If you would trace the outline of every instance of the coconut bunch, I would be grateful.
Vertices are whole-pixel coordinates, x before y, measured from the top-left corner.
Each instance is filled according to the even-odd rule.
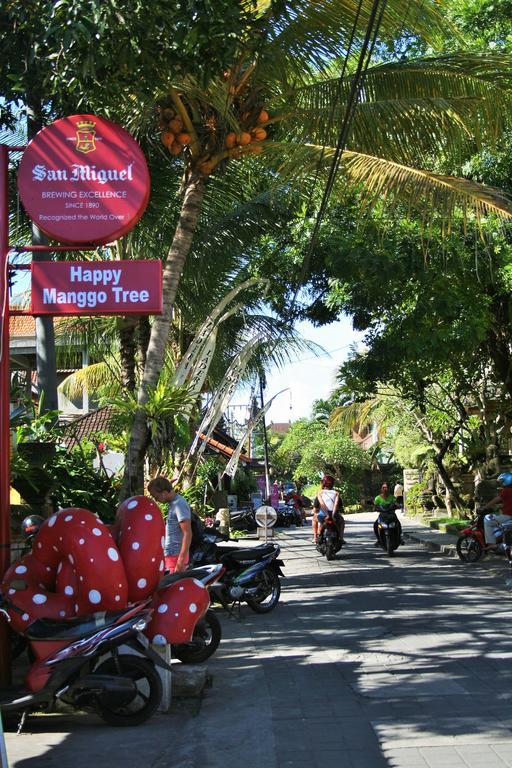
[[[240,124],[242,129],[239,133],[231,132],[226,135],[225,142],[225,146],[231,156],[236,158],[242,155],[242,148],[248,147],[247,151],[258,153],[262,151],[261,142],[267,138],[267,132],[264,127],[269,122],[269,113],[264,109],[259,109],[255,112],[244,112],[241,116]]]
[[[182,120],[178,113],[171,107],[158,107],[159,115],[159,126],[161,130],[161,140],[163,144],[173,156],[179,155],[183,150],[187,146],[191,143],[192,139],[191,135],[184,130],[184,125]]]

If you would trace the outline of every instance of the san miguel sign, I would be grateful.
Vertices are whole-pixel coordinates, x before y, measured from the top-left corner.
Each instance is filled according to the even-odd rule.
[[[63,118],[42,129],[26,147],[21,161],[18,176],[19,193],[27,213],[37,226],[51,238],[65,245],[82,246],[86,249],[113,242],[128,233],[140,220],[149,199],[150,179],[144,154],[134,139],[121,127],[103,118],[88,113]],[[69,262],[40,261],[32,263],[32,315],[157,314],[162,312],[162,270],[160,261],[101,261]]]
[[[21,161],[18,176],[18,186],[21,199],[27,213],[37,226],[51,238],[65,244],[101,245],[114,241],[129,232],[141,218],[149,199],[150,185],[149,173],[143,152],[129,133],[119,126],[101,117],[87,114],[64,117],[42,129],[27,146]]]
[[[162,273],[160,261],[135,261],[44,262],[33,262],[32,267],[32,314],[37,315],[152,314],[162,313]]]

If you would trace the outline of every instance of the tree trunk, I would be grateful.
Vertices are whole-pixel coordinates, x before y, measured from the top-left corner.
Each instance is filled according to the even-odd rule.
[[[164,363],[172,316],[172,311],[186,259],[191,247],[194,234],[198,222],[205,190],[205,178],[197,174],[191,174],[186,184],[180,216],[171,247],[167,256],[163,273],[163,313],[155,317],[151,330],[143,376],[138,395],[139,407],[147,403],[149,389],[156,386]],[[133,494],[143,493],[144,484],[144,461],[148,438],[147,422],[142,406],[134,416],[120,497],[121,501]]]
[[[444,453],[436,453],[434,460],[435,465],[449,495],[447,499],[447,504],[450,504],[452,499],[458,507],[464,508],[464,503],[454,486],[447,470],[443,463]],[[450,512],[449,506],[448,508]]]
[[[118,330],[120,342],[121,383],[124,390],[131,393],[135,391],[136,387],[136,346],[135,335],[138,319],[135,317],[124,317],[119,319],[118,324]]]

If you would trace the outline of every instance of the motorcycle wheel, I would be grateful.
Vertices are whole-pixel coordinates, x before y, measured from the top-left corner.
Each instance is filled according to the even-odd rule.
[[[327,561],[331,561],[335,559],[335,549],[333,545],[334,544],[328,543],[326,546],[326,551],[325,553]]]
[[[127,727],[139,725],[148,720],[158,708],[162,698],[162,685],[160,677],[154,665],[146,659],[139,656],[128,654],[119,654],[116,658],[111,657],[97,667],[94,671],[99,674],[116,674],[122,676],[129,677],[136,685],[138,692],[133,701],[126,705],[115,709],[102,706],[99,701],[96,712],[107,724],[120,727]]]
[[[392,557],[394,553],[394,550],[392,538],[389,534],[386,534],[386,551],[389,557]]]
[[[471,535],[466,534],[459,537],[456,543],[456,550],[459,557],[462,562],[471,563],[477,562],[481,557],[483,553],[483,549],[482,545],[478,539]]]
[[[278,574],[272,569],[267,569],[261,573],[261,578],[263,594],[259,597],[248,597],[246,601],[248,605],[254,612],[262,614],[272,611],[278,603],[281,591],[281,586]]]
[[[205,615],[199,627],[196,625],[191,643],[174,646],[172,646],[172,654],[183,663],[191,664],[204,662],[207,659],[215,652],[219,645],[222,637],[221,625],[213,610],[208,610]]]

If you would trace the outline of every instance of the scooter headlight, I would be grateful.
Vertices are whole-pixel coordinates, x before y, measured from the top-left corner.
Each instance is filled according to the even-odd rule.
[[[149,619],[144,617],[141,617],[137,619],[137,621],[133,624],[133,628],[138,631],[143,631],[146,627],[148,623]]]

